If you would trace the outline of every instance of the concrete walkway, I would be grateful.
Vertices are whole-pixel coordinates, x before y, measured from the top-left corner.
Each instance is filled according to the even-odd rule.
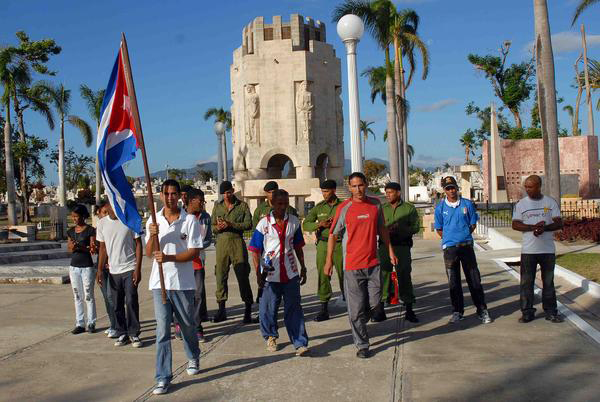
[[[309,269],[309,281],[302,291],[311,351],[311,357],[297,358],[283,327],[280,333],[280,351],[268,354],[256,325],[241,326],[242,307],[234,275],[230,279],[229,321],[218,324],[207,323],[205,327],[209,342],[202,345],[201,374],[188,377],[184,370],[186,360],[181,343],[173,340],[175,379],[167,397],[152,397],[150,392],[154,384],[154,325],[152,301],[146,288],[149,271],[146,263],[140,301],[144,348],[136,350],[129,346],[117,348],[102,333],[70,335],[74,319],[70,285],[0,285],[0,387],[3,400],[63,401],[68,400],[109,400],[124,401],[153,399],[186,400],[284,400],[288,401],[327,400],[385,401],[392,400],[545,400],[568,401],[595,400],[600,393],[597,365],[600,360],[600,346],[569,323],[552,324],[541,318],[527,325],[519,324],[518,281],[489,259],[498,257],[496,252],[481,252],[478,256],[489,308],[495,322],[484,326],[476,318],[466,289],[466,319],[458,325],[447,325],[450,302],[438,242],[420,240],[413,251],[413,279],[418,299],[417,312],[422,322],[416,325],[405,322],[399,306],[389,309],[387,322],[369,325],[374,356],[367,360],[357,360],[344,308],[332,308],[334,319],[321,323],[311,321],[319,307],[315,294],[314,246],[308,246],[306,252]],[[100,291],[96,288],[100,330],[106,328],[107,321]],[[207,277],[210,310],[215,309],[214,276],[211,268]],[[214,265],[214,252],[210,252],[208,266]]]

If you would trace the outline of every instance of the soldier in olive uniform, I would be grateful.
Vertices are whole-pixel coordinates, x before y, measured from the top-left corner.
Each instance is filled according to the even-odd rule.
[[[323,270],[327,254],[327,246],[329,235],[329,231],[338,205],[342,202],[336,195],[336,182],[333,180],[326,180],[320,185],[324,200],[320,202],[311,209],[303,223],[303,230],[310,232],[315,232],[317,244],[318,295],[321,305],[321,310],[314,319],[316,322],[329,320],[328,303],[332,296],[331,277],[325,274]],[[343,298],[343,254],[340,237],[334,249],[333,258],[333,262],[336,269],[339,282]]]
[[[243,235],[244,231],[250,230],[252,226],[251,215],[247,204],[241,201],[235,196],[232,184],[228,181],[223,181],[218,189],[223,196],[223,200],[215,204],[212,214],[212,227],[213,233],[216,238],[216,265],[215,272],[217,285],[216,296],[219,308],[217,313],[213,318],[213,322],[220,322],[227,319],[225,306],[228,296],[228,277],[230,268],[232,264],[239,286],[241,298],[245,303],[244,323],[251,323],[251,308],[253,301],[253,295],[249,280],[250,270],[247,250]]]
[[[401,199],[401,188],[398,183],[390,182],[385,187],[385,191],[388,202],[382,206],[385,223],[389,231],[391,244],[398,259],[398,264],[395,268],[397,274],[399,297],[405,305],[406,310],[405,319],[411,322],[419,322],[412,308],[415,301],[415,297],[411,277],[411,248],[413,244],[412,236],[420,231],[420,221],[418,213],[414,205]],[[387,249],[380,244],[379,251],[379,257],[381,268],[382,303],[387,301],[394,289],[391,279],[393,267],[390,261]]]
[[[263,189],[265,194],[266,200],[259,204],[255,210],[253,214],[252,221],[252,227],[255,228],[260,220],[264,217],[268,215],[273,209],[272,202],[272,197],[273,191],[279,189],[277,182],[273,181],[268,181],[265,185]],[[298,217],[298,213],[296,209],[292,206],[288,206],[286,213],[291,214]]]

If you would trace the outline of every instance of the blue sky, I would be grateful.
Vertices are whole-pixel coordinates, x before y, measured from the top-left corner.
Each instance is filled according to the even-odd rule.
[[[210,107],[229,107],[229,70],[233,50],[241,45],[241,28],[257,16],[264,16],[269,23],[272,15],[280,15],[286,21],[293,12],[326,22],[328,41],[342,60],[345,105],[347,105],[345,52],[331,20],[331,13],[338,0],[229,0],[218,2],[192,1],[160,1],[128,2],[109,0],[99,2],[55,0],[51,2],[16,0],[3,0],[0,4],[0,44],[15,43],[14,31],[25,30],[33,40],[49,37],[55,39],[64,50],[50,62],[50,67],[59,72],[54,79],[73,90],[72,113],[88,119],[87,111],[78,94],[78,86],[83,83],[97,90],[106,86],[122,32],[127,36],[151,170],[163,169],[167,163],[174,167],[192,167],[197,161],[215,160],[217,143],[211,123],[203,120],[203,113]],[[468,53],[495,53],[504,40],[512,40],[510,63],[529,59],[528,44],[533,38],[533,1],[507,0],[500,2],[468,0],[403,0],[395,2],[399,8],[413,8],[421,15],[420,35],[428,44],[431,57],[430,75],[424,82],[420,78],[420,67],[407,95],[412,107],[409,123],[409,142],[415,147],[415,164],[431,166],[460,162],[465,156],[458,140],[465,130],[478,124],[476,120],[465,115],[464,108],[471,100],[482,107],[495,100],[489,82],[467,62]],[[549,0],[549,8],[555,50],[557,90],[567,104],[574,104],[576,91],[570,87],[574,75],[573,64],[580,50],[579,27],[571,28],[570,22],[576,2],[572,0]],[[387,146],[382,140],[385,123],[385,108],[379,100],[371,104],[367,79],[360,77],[359,86],[362,119],[373,120],[377,140],[370,139],[367,144],[367,157],[387,158]],[[591,7],[578,22],[586,23],[590,58],[600,58],[600,7]],[[358,71],[383,63],[383,53],[366,34],[358,46]],[[43,120],[29,111],[25,122],[27,131],[48,139],[52,147],[57,143],[58,132],[50,132]],[[79,134],[72,128],[66,130],[66,143],[83,153],[94,154],[94,149],[85,147]],[[141,163],[137,161],[128,166],[128,175],[142,175]],[[57,182],[55,168],[47,168],[47,182]],[[571,127],[569,117],[561,110],[560,122],[563,127]],[[522,115],[529,121],[531,102],[522,108]],[[346,158],[349,158],[349,134],[346,126]],[[585,133],[585,109],[580,113]]]

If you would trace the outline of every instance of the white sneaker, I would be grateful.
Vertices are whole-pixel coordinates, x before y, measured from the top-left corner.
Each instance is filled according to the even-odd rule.
[[[112,329],[109,329],[107,333],[107,337],[113,339],[118,338],[118,334],[116,330]]]
[[[114,346],[122,346],[128,343],[129,343],[129,337],[126,335],[121,335],[114,344]]]
[[[104,333],[105,334],[109,334],[109,333],[111,329],[109,328],[105,330]]]
[[[155,395],[159,395],[166,394],[168,390],[168,384],[167,382],[163,382],[161,381],[160,383],[159,381],[153,391],[154,396]]]
[[[457,323],[462,320],[464,320],[463,314],[462,314],[458,312],[454,312],[450,318],[448,322],[451,324]]]
[[[481,320],[483,324],[488,324],[492,322],[492,320],[487,309],[483,310],[482,311],[478,316],[480,320]]]
[[[277,350],[277,345],[276,338],[274,337],[269,337],[267,341],[267,351],[272,352],[278,351]]]
[[[199,374],[199,359],[191,359],[193,360],[189,360],[188,363],[186,371],[188,375],[195,375]]]
[[[136,348],[140,348],[142,347],[142,343],[139,337],[135,336],[131,337],[130,336],[130,340],[132,344],[132,347]]]

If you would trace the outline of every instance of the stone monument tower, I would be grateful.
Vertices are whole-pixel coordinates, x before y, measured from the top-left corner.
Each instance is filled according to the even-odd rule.
[[[234,179],[244,198],[250,201],[251,205],[263,195],[262,188],[266,180],[275,179],[294,197],[291,201],[301,208],[305,197],[309,196],[312,188],[319,188],[319,180],[334,179],[341,183],[343,176],[344,156],[343,133],[343,107],[341,99],[341,65],[332,46],[326,43],[325,24],[293,13],[289,22],[282,22],[280,16],[274,16],[271,24],[266,24],[263,17],[257,17],[242,30],[242,46],[234,51],[231,68],[232,128]]]

